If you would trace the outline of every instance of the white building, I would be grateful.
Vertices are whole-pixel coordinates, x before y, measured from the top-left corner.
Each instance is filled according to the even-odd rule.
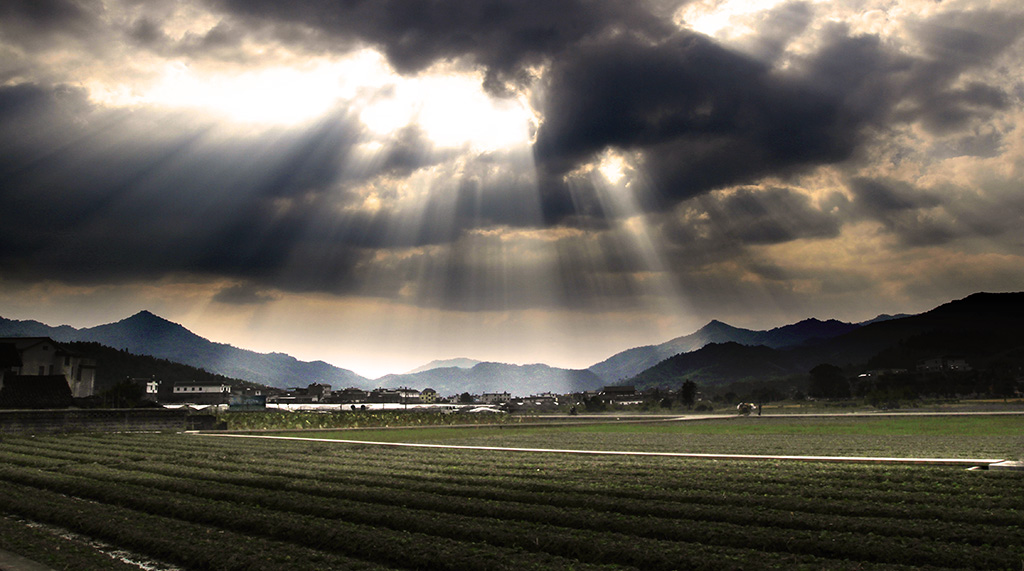
[[[191,382],[187,383],[176,383],[173,388],[174,395],[189,395],[226,394],[231,392],[231,385],[222,383],[210,383]]]
[[[512,396],[507,392],[503,392],[501,393],[483,393],[480,398],[480,402],[486,404],[502,404],[510,402]]]

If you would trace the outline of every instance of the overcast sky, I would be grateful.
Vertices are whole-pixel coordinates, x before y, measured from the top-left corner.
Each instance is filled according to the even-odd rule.
[[[374,378],[447,356],[584,368],[618,351],[690,333],[712,319],[761,330],[812,317],[862,321],[881,313],[918,312],[977,291],[1024,290],[1024,6],[1017,0],[839,0],[826,2],[751,0],[1,0],[0,5],[0,316],[84,327],[116,321],[145,308],[218,342],[330,362]]]

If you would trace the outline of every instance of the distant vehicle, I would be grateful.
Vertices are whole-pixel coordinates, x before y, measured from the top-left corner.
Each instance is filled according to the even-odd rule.
[[[462,413],[463,412],[468,413],[491,413],[500,414],[506,412],[499,409],[493,407],[485,406],[481,406],[468,409],[463,409]]]
[[[752,411],[756,408],[756,405],[752,403],[739,403],[737,407],[738,414],[745,416],[750,415]]]

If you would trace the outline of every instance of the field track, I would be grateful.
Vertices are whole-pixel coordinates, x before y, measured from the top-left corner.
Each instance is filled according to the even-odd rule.
[[[935,458],[869,457],[857,456],[811,456],[732,454],[632,451],[555,449],[549,448],[526,448],[479,446],[398,442],[387,442],[303,437],[249,434],[196,433],[205,436],[221,437],[311,441],[348,444],[399,447],[508,452],[572,454],[607,456],[652,456],[723,460],[772,461],[792,461],[838,463],[901,464],[917,464],[921,465],[986,467],[992,464],[1005,462],[1005,459]]]

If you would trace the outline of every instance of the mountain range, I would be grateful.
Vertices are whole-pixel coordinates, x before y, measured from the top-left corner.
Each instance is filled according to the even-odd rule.
[[[19,321],[0,318],[0,336],[47,336],[59,342],[87,341],[125,350],[131,353],[156,357],[204,369],[209,372],[273,387],[283,388],[307,385],[314,382],[330,384],[338,388],[348,387],[373,388],[373,382],[349,370],[340,368],[322,361],[304,362],[283,353],[260,353],[210,341],[193,333],[181,325],[171,322],[148,311],[142,311],[121,321],[89,328],[77,329],[66,325],[51,327],[35,321]]]
[[[322,361],[304,362],[282,353],[259,353],[208,340],[177,324],[145,311],[115,323],[80,329],[64,325],[53,327],[37,322],[0,318],[0,336],[48,336],[59,342],[87,341],[197,367],[213,373],[275,387],[303,386],[314,382],[327,383],[338,389],[346,387],[431,387],[442,394],[508,392],[518,396],[550,391],[560,393],[598,389],[607,384],[632,384],[640,388],[678,385],[686,378],[708,387],[742,381],[761,381],[804,375],[817,364],[827,363],[845,367],[912,368],[918,360],[955,353],[981,365],[1000,360],[1019,366],[1024,363],[1024,342],[1019,330],[1024,322],[1024,293],[978,293],[918,315],[881,316],[870,321],[854,324],[831,320],[810,319],[764,331],[737,328],[715,320],[693,333],[656,345],[632,348],[612,356],[584,370],[561,369],[542,364],[515,365],[460,358],[435,361],[406,373],[372,380]]]
[[[376,381],[382,387],[396,388],[401,386],[420,387],[430,387],[443,394],[508,392],[515,396],[524,396],[546,392],[552,392],[560,394],[601,389],[606,383],[591,371],[562,369],[542,364],[516,365],[490,362],[478,362],[471,367],[450,366],[430,369],[411,374],[383,376]]]
[[[1024,293],[979,293],[943,305],[921,314],[869,322],[845,333],[825,338],[810,338],[800,343],[775,348],[765,345],[744,345],[736,342],[712,343],[694,351],[675,355],[623,381],[639,388],[659,386],[678,386],[686,378],[706,388],[739,382],[764,381],[805,375],[818,364],[830,364],[850,370],[887,369],[914,369],[922,360],[953,356],[964,359],[975,369],[1005,369],[1017,375],[1024,371],[1024,337],[1021,333],[1021,325],[1024,321]]]
[[[429,363],[425,364],[405,373],[406,375],[410,375],[434,369],[449,368],[471,369],[482,361],[466,358],[454,358],[452,359],[434,360]]]
[[[208,340],[193,333],[184,327],[147,311],[142,311],[121,321],[89,328],[78,329],[65,325],[53,327],[34,321],[23,321],[0,318],[0,337],[45,336],[60,342],[95,342],[135,354],[155,357],[200,368],[208,372],[278,388],[305,386],[311,383],[326,383],[337,389],[352,387],[367,389],[379,387],[393,388],[407,386],[422,389],[430,386],[442,394],[497,392],[506,391],[527,394],[556,390],[568,392],[602,388],[602,381],[591,372],[563,369],[542,365],[516,365],[500,363],[484,363],[469,359],[453,359],[433,362],[411,374],[386,376],[376,380],[367,379],[351,371],[321,361],[305,362],[283,353],[259,353]]]
[[[608,384],[628,379],[672,356],[695,351],[710,344],[731,342],[746,346],[756,346],[761,345],[772,348],[795,346],[817,339],[828,339],[857,329],[862,325],[846,323],[835,320],[822,321],[812,318],[797,323],[764,331],[757,331],[733,327],[715,319],[692,334],[676,338],[661,344],[634,348],[619,353],[588,368]]]

